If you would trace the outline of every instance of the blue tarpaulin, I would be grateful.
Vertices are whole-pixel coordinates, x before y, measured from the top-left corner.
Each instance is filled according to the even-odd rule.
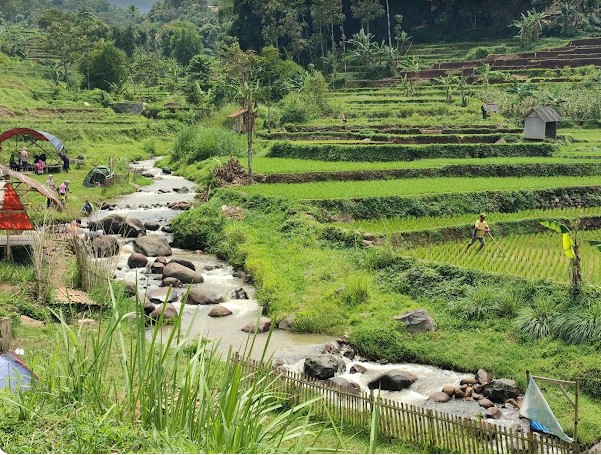
[[[572,443],[573,439],[566,435],[560,425],[550,408],[538,386],[531,376],[529,382],[520,410],[520,414],[531,421],[531,430],[538,431],[554,435],[566,442]]]
[[[8,352],[0,355],[0,390],[9,387],[11,391],[21,388],[30,388],[32,383],[37,382],[37,377],[26,365],[20,356],[12,352]]]

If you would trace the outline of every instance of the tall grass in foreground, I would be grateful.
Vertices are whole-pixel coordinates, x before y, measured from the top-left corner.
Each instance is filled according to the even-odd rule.
[[[264,369],[249,375],[244,375],[240,364],[224,361],[217,353],[214,345],[202,339],[192,342],[178,317],[166,336],[162,328],[162,316],[148,337],[142,305],[138,303],[136,312],[128,313],[120,311],[113,295],[111,314],[106,323],[93,330],[82,328],[77,329],[67,324],[61,314],[55,314],[61,323],[53,355],[34,366],[43,373],[38,385],[28,392],[19,394],[11,403],[19,405],[21,420],[35,415],[43,403],[55,402],[59,408],[72,406],[82,412],[93,412],[99,421],[118,421],[134,428],[139,425],[160,440],[178,438],[202,452],[225,453],[322,452],[329,449],[312,447],[320,433],[312,420],[311,405],[319,399],[314,399],[291,408],[286,407],[286,395],[273,393],[270,362],[266,362]],[[79,440],[78,451],[83,453],[99,449]],[[133,328],[129,321],[134,316]]]

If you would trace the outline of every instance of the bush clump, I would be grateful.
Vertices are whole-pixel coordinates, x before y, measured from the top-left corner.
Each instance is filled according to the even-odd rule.
[[[176,137],[172,160],[186,164],[204,160],[214,156],[238,156],[242,155],[244,148],[243,136],[240,135],[229,129],[216,127],[209,127],[209,128],[193,125],[182,128]]]
[[[186,212],[174,219],[173,224],[174,241],[176,246],[188,249],[197,249],[213,251],[223,234],[226,223],[226,218],[221,212],[218,207],[208,206],[201,206]]]

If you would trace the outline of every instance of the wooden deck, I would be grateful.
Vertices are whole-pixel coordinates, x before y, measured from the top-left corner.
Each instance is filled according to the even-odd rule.
[[[56,289],[56,297],[55,302],[61,304],[68,304],[91,305],[95,306],[99,303],[94,302],[86,292],[69,288],[61,287]]]

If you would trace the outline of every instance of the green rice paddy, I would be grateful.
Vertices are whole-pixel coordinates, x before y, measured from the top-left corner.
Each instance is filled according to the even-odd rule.
[[[528,235],[520,235],[500,237],[494,237],[499,245],[499,249],[488,236],[486,247],[478,251],[478,242],[466,251],[467,241],[456,241],[424,246],[417,246],[403,253],[420,259],[436,262],[444,263],[496,273],[548,280],[564,283],[568,283],[569,258],[563,253],[561,235],[550,231]],[[580,252],[582,264],[583,278],[586,283],[597,285],[601,285],[601,253],[595,248],[589,245],[587,240],[601,240],[601,231],[581,231],[578,235],[580,242]]]
[[[474,193],[486,191],[504,191],[582,186],[596,186],[601,185],[601,176],[590,176],[588,177],[532,177],[520,178],[516,177],[466,178],[403,179],[341,182],[337,181],[293,184],[279,184],[246,186],[239,189],[249,194],[257,194],[265,196],[280,196],[298,200],[334,199],[422,195],[450,193]]]
[[[400,232],[419,231],[450,226],[460,226],[474,223],[478,217],[478,214],[462,214],[453,216],[390,218],[352,221],[347,223],[339,222],[332,224],[349,229],[357,229],[366,232],[385,234]],[[586,208],[574,208],[543,210],[532,210],[509,213],[487,213],[487,220],[490,225],[501,222],[553,218],[570,220],[587,216],[601,216],[601,207],[590,207]]]

